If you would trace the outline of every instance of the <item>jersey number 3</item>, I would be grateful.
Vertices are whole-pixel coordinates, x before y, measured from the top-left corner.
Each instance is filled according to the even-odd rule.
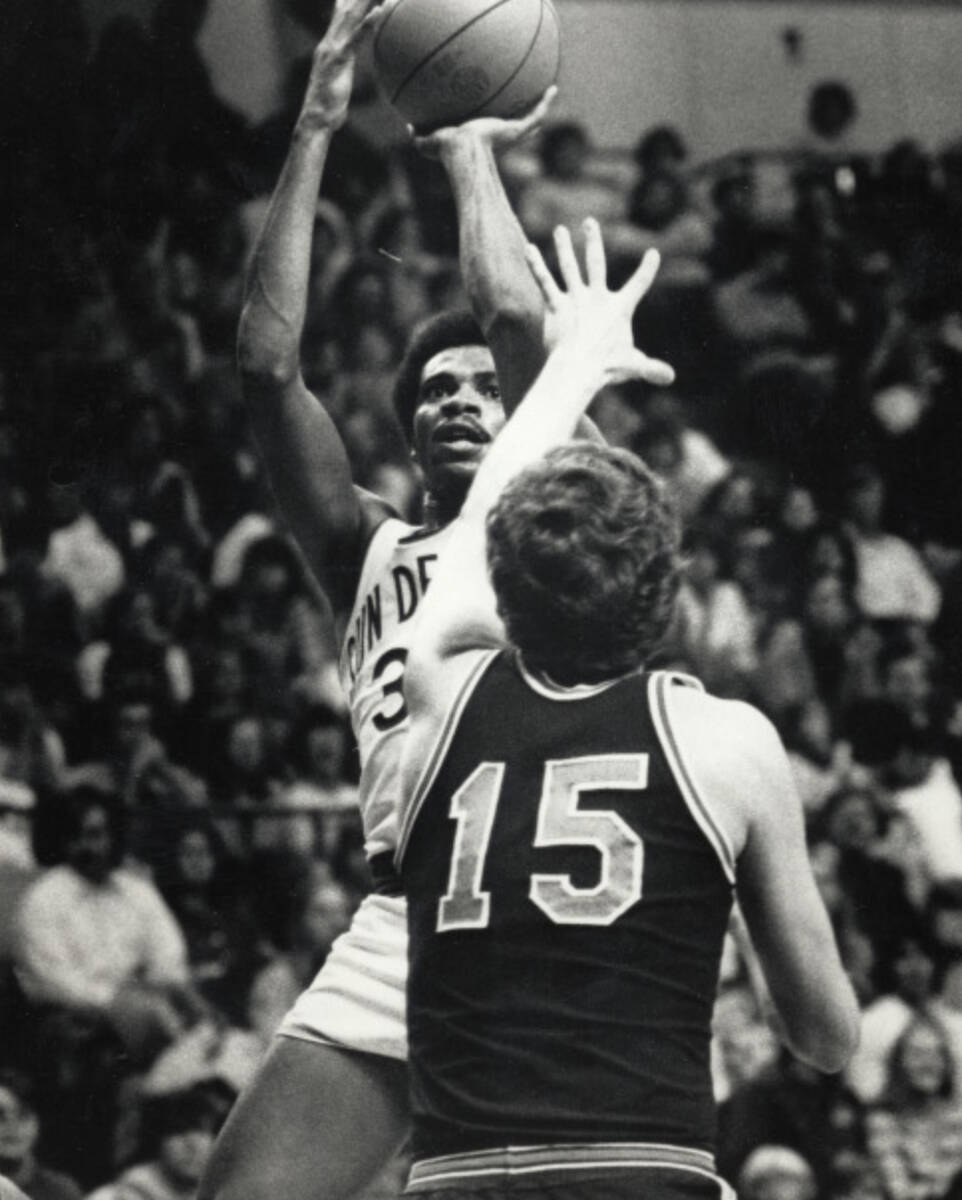
[[[592,887],[576,887],[568,874],[531,874],[529,898],[557,925],[609,925],[641,898],[645,849],[641,837],[613,810],[579,808],[582,791],[641,790],[647,787],[649,759],[644,753],[554,760],[545,763],[534,844],[536,848],[566,846],[593,847],[600,855],[599,883]],[[487,762],[480,764],[452,797],[449,816],[457,822],[447,891],[438,903],[437,932],[486,928],[490,917],[491,893],[482,889],[482,880],[505,770],[504,763]]]

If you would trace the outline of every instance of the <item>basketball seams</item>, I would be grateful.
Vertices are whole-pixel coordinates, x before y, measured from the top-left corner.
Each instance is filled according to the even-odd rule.
[[[503,93],[519,75],[537,46],[544,23],[546,10],[550,7],[547,0],[542,0],[539,11],[539,20],[528,47],[515,69],[501,85],[478,106],[472,111],[466,114],[462,121],[471,119],[479,115]],[[553,8],[551,8],[552,17],[554,15]]]
[[[512,0],[496,0],[493,4],[471,18],[436,46],[413,67],[398,86],[390,98],[392,104],[396,103],[402,92],[424,67],[428,63],[472,26]],[[388,18],[378,31],[378,36],[385,29],[390,19],[401,7],[400,2],[392,11]],[[374,50],[376,54],[378,39],[375,39]]]

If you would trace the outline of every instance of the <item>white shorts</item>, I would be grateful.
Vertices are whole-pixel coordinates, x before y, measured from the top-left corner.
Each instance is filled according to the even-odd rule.
[[[312,984],[302,993],[282,1021],[277,1034],[407,1061],[406,1007],[407,951],[407,924],[406,901],[401,897],[372,894],[365,897],[355,914],[349,930],[338,937]]]

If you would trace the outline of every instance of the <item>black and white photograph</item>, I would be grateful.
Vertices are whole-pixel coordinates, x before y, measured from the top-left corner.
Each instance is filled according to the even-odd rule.
[[[962,1200],[962,4],[957,0],[1,0],[0,12],[0,560],[0,1200]]]

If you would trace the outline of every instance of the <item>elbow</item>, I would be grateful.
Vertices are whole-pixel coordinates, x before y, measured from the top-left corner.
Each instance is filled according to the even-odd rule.
[[[540,346],[542,338],[543,307],[520,294],[499,296],[487,312],[481,315],[480,323],[486,339],[490,344],[508,340],[531,340]]]
[[[245,387],[277,389],[289,383],[296,378],[300,370],[299,351],[299,337],[289,335],[283,326],[267,319],[254,305],[248,304],[242,312],[238,331],[237,352],[238,369]]]
[[[836,1074],[846,1067],[858,1045],[860,1032],[860,1012],[853,993],[835,1014],[825,1016],[813,1030],[807,1031],[807,1036],[799,1037],[797,1044],[793,1038],[791,1049],[809,1065],[826,1074]]]

